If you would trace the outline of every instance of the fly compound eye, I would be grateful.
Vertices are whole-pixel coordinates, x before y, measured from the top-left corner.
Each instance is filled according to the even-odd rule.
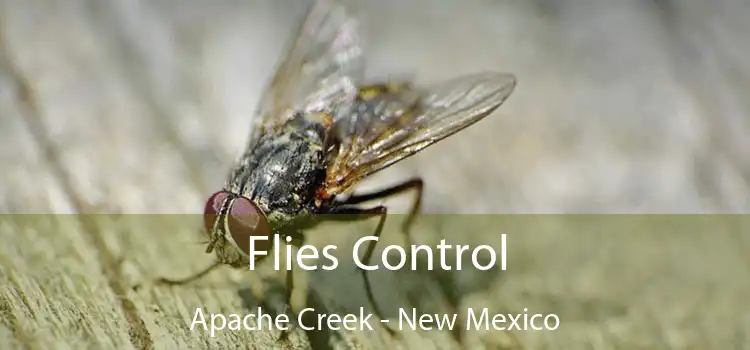
[[[266,240],[256,240],[254,244],[255,251],[265,251],[267,255],[257,255],[256,261],[268,255],[268,251],[271,247],[270,234],[270,226],[263,212],[256,204],[244,197],[238,197],[233,202],[230,209],[228,219],[228,226],[231,236],[238,247],[246,254],[252,257],[250,253],[250,236],[266,237]]]
[[[226,200],[230,198],[231,193],[224,191],[220,191],[215,193],[207,200],[204,211],[204,226],[207,234],[211,234],[215,223],[219,213]]]

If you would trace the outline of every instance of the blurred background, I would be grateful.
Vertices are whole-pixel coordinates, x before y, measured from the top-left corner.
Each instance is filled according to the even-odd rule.
[[[642,0],[638,1],[554,0],[385,0],[361,2],[370,77],[413,76],[421,84],[486,69],[514,73],[519,83],[507,103],[483,121],[368,180],[361,189],[374,188],[419,174],[427,182],[422,210],[433,213],[749,213],[750,136],[750,2],[742,0]],[[206,197],[222,185],[228,170],[244,146],[257,98],[273,72],[284,44],[311,2],[299,0],[217,1],[0,1],[0,213],[201,213]],[[511,268],[520,274],[481,296],[478,303],[505,298],[519,309],[540,300],[552,310],[573,309],[561,320],[580,317],[573,337],[563,342],[553,334],[524,335],[533,348],[575,348],[584,343],[593,348],[725,348],[747,344],[747,324],[733,328],[711,323],[727,332],[721,342],[689,338],[696,314],[684,314],[685,306],[702,304],[718,312],[704,322],[726,319],[747,298],[722,298],[719,275],[748,290],[743,246],[728,238],[713,246],[711,238],[687,236],[680,242],[641,236],[626,249],[618,240],[577,242],[550,235],[531,238],[517,252]],[[114,294],[101,305],[121,300],[129,281],[146,279],[135,267],[119,272],[118,259],[137,251],[139,261],[158,275],[187,275],[211,260],[188,232],[160,236],[132,228],[107,235],[76,227],[19,230],[0,224],[0,237],[4,242],[1,276],[19,276],[5,295],[8,309],[24,307],[21,290],[39,289],[62,297],[76,292],[85,304],[105,292],[82,291],[47,276],[69,276],[106,280]],[[134,344],[138,348],[171,348],[183,344],[155,331],[158,321],[172,324],[164,334],[186,334],[199,344],[220,344],[185,332],[186,305],[199,305],[209,299],[234,311],[241,304],[233,293],[180,291],[178,296],[130,295],[141,315],[132,315],[130,304],[122,304],[123,316],[108,329],[129,329],[129,335],[112,336],[112,344]],[[688,285],[706,287],[705,299],[672,298]],[[656,319],[646,312],[671,299],[674,318]],[[724,265],[695,276],[688,273],[719,255]],[[328,301],[344,289],[336,284],[359,276],[329,279]],[[608,325],[601,321],[611,303],[623,320]],[[641,247],[654,259],[628,271]],[[389,201],[393,212],[405,212],[410,196]],[[668,274],[695,284],[653,284]],[[148,314],[154,304],[173,320],[169,321]],[[684,329],[651,328],[679,319]],[[690,268],[674,263],[688,256],[695,262]],[[607,269],[607,259],[619,259],[619,270]],[[674,247],[671,255],[661,255],[660,247]],[[668,260],[672,270],[653,267]],[[583,252],[596,252],[596,259],[588,260]],[[654,335],[640,340],[627,337],[646,334]]]
[[[748,211],[747,180],[750,163],[745,157],[750,73],[747,62],[750,5],[740,0],[607,2],[588,0],[548,1],[386,1],[363,3],[366,48],[372,77],[410,74],[423,83],[481,70],[507,71],[518,76],[518,88],[502,108],[479,124],[382,173],[375,181],[376,185],[419,173],[427,182],[425,210],[438,213],[605,212],[679,213]],[[172,1],[123,3],[102,1],[43,2],[2,0],[2,46],[5,57],[35,90],[37,114],[61,160],[61,166],[70,170],[70,190],[86,205],[103,205],[102,210],[132,213],[169,213],[200,212],[206,194],[221,185],[232,160],[240,153],[248,133],[250,115],[287,39],[310,1]],[[33,163],[41,153],[18,114],[18,87],[5,76],[3,83],[2,153],[7,186],[0,197],[1,212],[75,212],[65,194],[56,193],[57,179],[44,179]]]

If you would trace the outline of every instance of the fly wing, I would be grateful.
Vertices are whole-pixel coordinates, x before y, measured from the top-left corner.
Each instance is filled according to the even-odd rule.
[[[262,94],[252,122],[250,141],[251,146],[264,134],[273,131],[289,119],[295,111],[308,112],[329,112],[338,105],[351,100],[357,91],[356,86],[363,76],[364,62],[357,33],[357,23],[349,13],[350,7],[344,5],[341,1],[327,0],[316,0],[311,7],[296,34],[287,45],[286,52],[279,64],[271,81]]]
[[[515,76],[505,73],[487,72],[463,76],[423,89],[414,89],[407,85],[395,85],[391,88],[382,88],[378,91],[362,90],[357,100],[345,114],[347,118],[339,118],[334,125],[336,141],[329,154],[329,166],[326,179],[326,193],[331,196],[345,192],[362,179],[408,157],[480,120],[491,113],[505,101],[515,88],[516,82]]]

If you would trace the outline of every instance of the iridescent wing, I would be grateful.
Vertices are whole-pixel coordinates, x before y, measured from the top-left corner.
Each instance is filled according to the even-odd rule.
[[[333,141],[329,155],[329,163],[325,187],[326,198],[347,192],[356,183],[368,176],[408,157],[480,120],[491,113],[503,103],[515,88],[516,82],[515,76],[504,73],[486,72],[464,76],[422,89],[416,89],[408,85],[393,84],[363,87],[354,103],[337,112],[337,118],[333,128]]]
[[[358,84],[362,77],[364,66],[364,62],[357,33],[357,23],[350,14],[351,5],[344,6],[340,1],[326,0],[317,0],[312,5],[296,34],[288,44],[286,51],[271,81],[262,94],[255,112],[251,128],[250,147],[264,134],[272,131],[282,125],[296,111],[308,112],[310,116],[314,116],[316,111],[328,112],[339,104],[350,101],[356,96]]]

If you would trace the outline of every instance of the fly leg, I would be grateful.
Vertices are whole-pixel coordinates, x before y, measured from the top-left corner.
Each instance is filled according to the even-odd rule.
[[[402,231],[405,236],[406,243],[413,246],[413,242],[410,233],[411,228],[414,221],[421,208],[422,197],[424,184],[422,178],[413,178],[404,182],[385,189],[370,193],[362,194],[356,194],[344,200],[342,204],[349,205],[354,205],[378,199],[383,199],[397,195],[410,190],[416,190],[416,194],[415,199],[405,220],[402,224]]]
[[[185,278],[179,279],[174,279],[160,278],[155,281],[156,284],[168,285],[172,286],[179,285],[184,285],[200,279],[216,269],[217,268],[223,265],[222,263],[217,261],[212,264],[203,270],[191,276]],[[140,284],[134,286],[133,289],[138,289],[142,286]]]
[[[222,263],[217,261],[200,272],[188,277],[181,279],[174,279],[160,278],[156,280],[156,283],[170,285],[180,285],[187,284],[194,281],[199,279],[205,276],[211,272],[215,269],[223,265]]]
[[[294,264],[292,264],[291,269],[287,270],[286,275],[285,297],[284,301],[285,303],[284,308],[282,313],[288,316],[288,313],[291,308],[291,301],[292,295],[294,288]],[[289,244],[297,247],[301,247],[303,243],[302,240],[295,235],[291,235],[292,240]],[[281,330],[277,341],[281,341],[286,340],[289,334],[289,328]],[[286,241],[285,237],[283,241]]]
[[[361,208],[344,206],[335,208],[328,213],[333,214],[343,214],[347,216],[343,217],[338,217],[334,215],[328,218],[328,220],[334,221],[358,221],[368,219],[376,216],[380,217],[374,236],[379,238],[383,230],[387,214],[387,208],[383,205],[371,208]],[[374,298],[371,284],[369,279],[368,270],[360,269],[365,283],[365,289],[367,294],[368,300],[373,306],[376,316],[382,320],[384,319],[383,314]],[[369,241],[367,250],[362,260],[369,265],[376,245],[371,241]],[[396,332],[387,325],[386,326],[387,331],[392,335],[396,335]]]
[[[291,307],[291,300],[293,288],[293,271],[294,267],[292,265],[292,268],[286,272],[286,285],[285,300],[284,298],[285,303],[284,308],[282,312],[283,314],[288,316],[287,314]],[[277,339],[279,342],[287,339],[289,334],[290,329],[286,328],[281,330]]]
[[[412,224],[420,210],[422,198],[424,183],[421,178],[413,178],[404,182],[382,190],[364,194],[355,194],[343,201],[342,204],[349,205],[354,205],[378,199],[383,199],[397,195],[410,190],[416,190],[416,196],[408,215],[402,226],[402,228],[407,235],[406,239],[410,241],[408,234]]]

